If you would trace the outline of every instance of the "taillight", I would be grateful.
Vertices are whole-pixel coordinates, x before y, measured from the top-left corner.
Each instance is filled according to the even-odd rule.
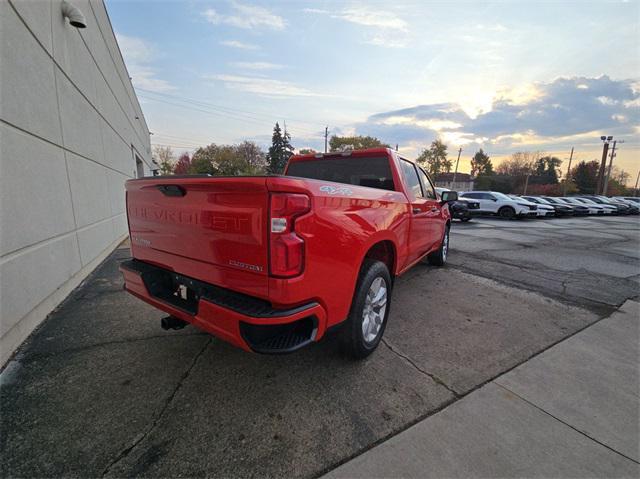
[[[270,200],[270,275],[281,277],[292,277],[302,273],[304,266],[304,240],[295,234],[295,218],[310,210],[310,198],[304,194],[282,193],[272,193]]]

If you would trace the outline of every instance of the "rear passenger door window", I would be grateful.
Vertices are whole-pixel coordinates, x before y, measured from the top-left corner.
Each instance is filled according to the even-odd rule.
[[[414,165],[410,162],[405,160],[400,161],[408,191],[412,196],[411,200],[424,197],[419,178]]]
[[[418,174],[421,182],[424,195],[425,198],[436,200],[437,198],[433,185],[428,176],[422,169],[418,167]]]

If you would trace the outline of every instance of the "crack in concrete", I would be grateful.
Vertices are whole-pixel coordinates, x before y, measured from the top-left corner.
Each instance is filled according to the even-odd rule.
[[[121,451],[103,470],[102,477],[105,477],[113,467],[123,459],[127,457],[130,452],[152,433],[154,429],[155,429],[186,379],[187,379],[198,361],[212,341],[212,338],[209,338],[199,352],[194,357],[191,363],[181,377],[171,393],[166,399],[159,412],[146,431],[145,431],[134,440],[132,444]]]
[[[523,290],[536,292],[540,294],[557,300],[568,305],[591,309],[600,312],[601,308],[609,309],[618,307],[621,303],[610,303],[594,299],[590,297],[578,294],[568,295],[568,287],[572,284],[593,276],[591,272],[582,268],[567,271],[553,269],[537,263],[530,263],[518,264],[499,258],[493,257],[480,253],[472,254],[458,251],[456,255],[463,260],[450,263],[450,267],[457,270],[493,280],[500,283]],[[562,289],[558,292],[551,291],[537,284],[519,281],[501,276],[497,276],[478,267],[478,260],[495,263],[507,267],[514,268],[532,277],[547,282],[555,283]],[[631,280],[627,278],[602,274],[601,276],[609,281],[618,283]],[[549,270],[549,274],[545,274],[541,269]],[[464,259],[469,256],[469,262]]]
[[[382,338],[381,341],[389,350],[398,356],[406,361],[418,371],[422,374],[427,376],[439,385],[446,389],[457,399],[462,398],[461,394],[456,391],[451,387],[447,384],[440,378],[434,374],[427,371],[423,369],[419,366],[409,357],[390,345],[386,339]]]
[[[195,333],[175,335],[159,335],[147,336],[139,338],[132,338],[108,341],[90,344],[74,348],[68,348],[56,351],[26,353],[19,359],[22,363],[34,360],[71,353],[81,352],[105,346],[138,342],[159,339],[171,339],[196,336],[207,336],[209,333],[200,332]]]

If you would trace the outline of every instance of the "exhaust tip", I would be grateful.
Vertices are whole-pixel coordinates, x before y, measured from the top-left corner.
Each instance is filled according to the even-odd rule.
[[[190,323],[173,316],[168,316],[161,319],[161,326],[163,330],[178,330],[182,329]]]

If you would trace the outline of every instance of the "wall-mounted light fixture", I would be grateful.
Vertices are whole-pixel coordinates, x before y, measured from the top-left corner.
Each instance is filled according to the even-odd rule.
[[[87,28],[86,20],[80,9],[66,0],[63,0],[61,6],[63,17],[68,18],[71,25],[77,28]]]

